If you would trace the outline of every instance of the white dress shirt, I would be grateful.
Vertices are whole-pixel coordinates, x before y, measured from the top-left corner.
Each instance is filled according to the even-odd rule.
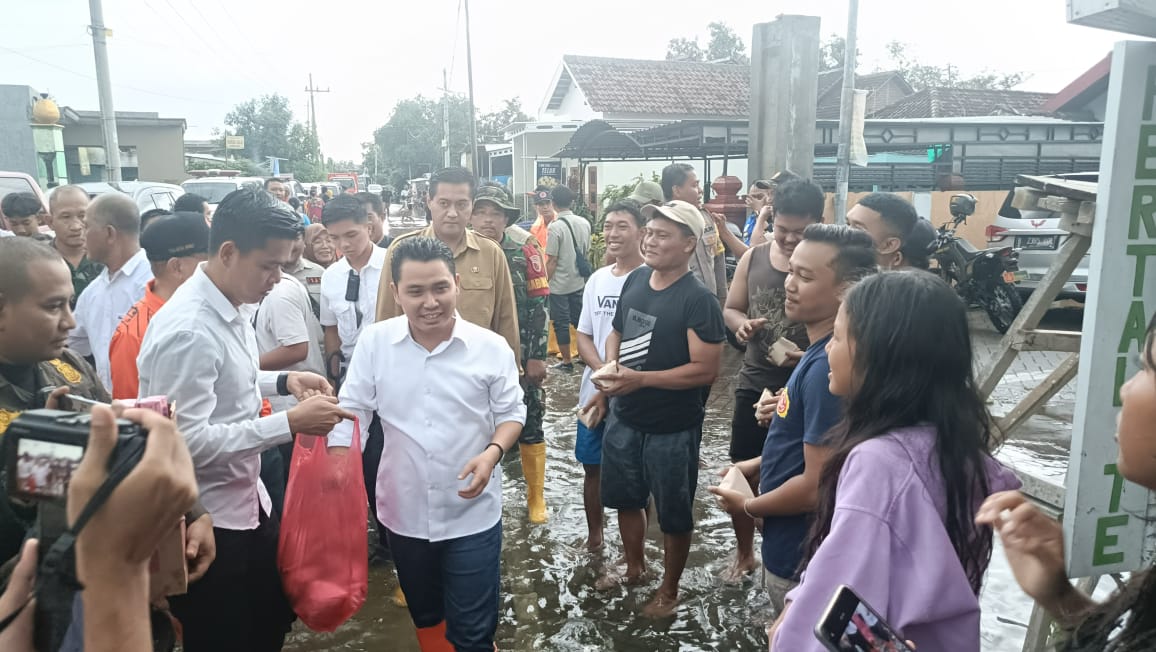
[[[252,530],[259,525],[259,508],[269,513],[271,504],[267,491],[259,479],[261,451],[292,441],[287,415],[283,412],[259,419],[262,395],[275,395],[278,372],[260,371],[251,311],[240,312],[208,278],[203,262],[189,280],[182,284],[150,322],[137,359],[140,378],[139,396],[166,395],[175,405],[176,421],[186,440],[194,464],[202,504],[212,516],[216,527],[233,530]]]
[[[258,352],[262,355],[278,348],[292,346],[303,343],[307,343],[307,355],[305,359],[287,367],[282,371],[306,371],[324,375],[324,369],[321,348],[323,335],[317,318],[313,313],[308,292],[304,285],[293,276],[283,272],[279,281],[258,307],[254,325]],[[298,403],[293,396],[277,396],[268,398],[273,411],[287,410]]]
[[[68,347],[80,355],[94,357],[97,374],[105,387],[111,391],[112,384],[110,371],[109,348],[116,329],[123,317],[144,295],[147,283],[154,278],[144,249],[140,249],[115,273],[111,275],[106,268],[87,286],[78,299],[74,313],[76,326],[70,334]]]
[[[339,259],[324,271],[321,282],[320,322],[323,327],[337,326],[342,352],[347,362],[352,359],[352,354],[360,332],[375,320],[379,284],[386,259],[386,249],[374,245],[368,263],[359,271],[360,285],[357,303],[345,300],[349,275],[352,269],[346,257]],[[360,325],[357,316],[359,310],[361,315]]]
[[[411,337],[407,316],[400,316],[365,326],[339,395],[341,406],[357,415],[363,429],[361,444],[373,412],[378,412],[385,437],[377,481],[376,508],[379,520],[396,534],[435,542],[475,534],[493,527],[501,518],[501,467],[496,465],[486,488],[475,499],[462,499],[457,492],[467,487],[473,476],[458,481],[458,473],[492,441],[497,425],[507,422],[525,423],[526,410],[513,351],[501,336],[457,317],[451,337],[429,352]],[[328,446],[348,446],[352,440],[352,422],[343,421],[329,434]]]

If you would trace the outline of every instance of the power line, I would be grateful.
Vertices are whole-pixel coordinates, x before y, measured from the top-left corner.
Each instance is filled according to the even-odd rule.
[[[91,80],[96,80],[94,75],[83,73],[34,57],[4,46],[0,46],[0,49],[9,53],[54,69]],[[113,86],[127,90],[131,90],[136,92],[179,100],[221,105],[228,106],[227,103],[199,98],[192,98],[161,93],[119,83],[114,83]]]

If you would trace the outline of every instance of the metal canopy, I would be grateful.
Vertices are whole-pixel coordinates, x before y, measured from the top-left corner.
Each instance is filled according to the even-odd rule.
[[[574,133],[564,148],[552,157],[586,160],[592,159],[601,160],[605,158],[624,159],[646,158],[643,148],[632,136],[620,131],[604,120],[591,120],[581,125]]]

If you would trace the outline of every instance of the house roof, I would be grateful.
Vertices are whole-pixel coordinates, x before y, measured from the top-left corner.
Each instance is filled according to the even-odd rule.
[[[836,69],[820,72],[818,78],[817,119],[838,119],[840,115],[844,71]],[[869,114],[886,106],[887,96],[878,96],[873,92],[892,82],[897,82],[905,95],[911,96],[915,91],[898,71],[884,71],[862,75],[855,75],[855,89],[868,91],[867,102],[867,113]]]
[[[1049,113],[1042,108],[1045,102],[1052,98],[1054,94],[1022,91],[984,89],[930,88],[922,90],[870,114],[870,118],[908,119],[913,118],[938,118],[1007,115],[1041,115]]]
[[[115,118],[118,126],[171,127],[179,126],[183,131],[186,127],[186,121],[181,118],[161,118],[157,112],[115,111]],[[86,125],[99,125],[101,121],[101,111],[80,110],[65,106],[61,107],[62,121],[65,125],[71,124]]]
[[[1046,112],[1063,113],[1080,109],[1091,98],[1106,90],[1111,68],[1111,52],[1107,56],[1057,93],[1050,99],[1042,105],[1041,109]]]
[[[582,91],[591,110],[604,114],[628,114],[661,115],[722,119],[749,116],[750,92],[749,65],[657,60],[645,60],[565,55],[559,77],[545,108],[558,109],[572,84]],[[820,72],[817,97],[819,119],[838,118],[843,74],[841,70]],[[906,93],[914,92],[898,72],[889,71],[856,77],[856,88],[871,91],[897,79]]]

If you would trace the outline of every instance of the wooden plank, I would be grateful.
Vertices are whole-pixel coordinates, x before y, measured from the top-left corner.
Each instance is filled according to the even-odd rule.
[[[1078,351],[1067,356],[1049,375],[1045,380],[1040,383],[1018,402],[1014,408],[1001,418],[996,420],[997,438],[1001,445],[1006,440],[1010,432],[1027,420],[1031,416],[1039,412],[1054,395],[1074,378],[1078,369],[1079,356]]]
[[[1083,202],[1073,199],[1055,196],[1045,196],[1038,201],[1038,206],[1042,209],[1064,214],[1070,214],[1075,215],[1078,211],[1080,206]]]
[[[1017,175],[1016,180],[1017,185],[1030,187],[1048,194],[1084,201],[1096,201],[1098,183],[1051,177],[1046,177],[1031,175]]]
[[[1017,334],[1013,340],[1013,347],[1019,351],[1052,351],[1072,353],[1078,353],[1081,340],[1080,332],[1037,329],[1023,331]]]

